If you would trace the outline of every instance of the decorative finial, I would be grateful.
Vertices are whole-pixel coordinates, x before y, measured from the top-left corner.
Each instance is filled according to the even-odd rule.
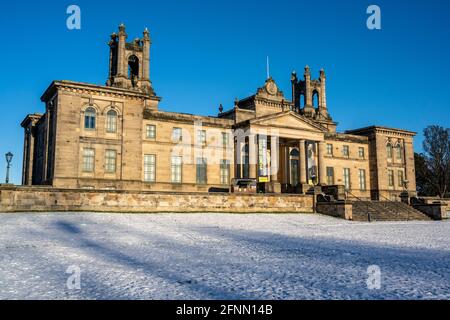
[[[124,23],[121,23],[119,26],[119,31],[125,31],[125,27],[126,28]]]
[[[111,35],[111,39],[110,44],[112,44],[117,41],[117,35],[114,31]]]
[[[219,106],[219,112],[222,113],[223,113],[223,107],[221,103]]]
[[[234,103],[235,108],[239,107],[238,106],[238,102],[239,102],[238,98],[235,98]]]
[[[310,77],[310,69],[308,65],[306,65],[305,68],[305,72],[304,73],[305,77]]]
[[[295,70],[293,72],[292,70],[291,77],[291,81],[297,81],[297,74]]]
[[[150,40],[150,34],[148,28],[146,27],[143,33],[143,36],[144,40]]]

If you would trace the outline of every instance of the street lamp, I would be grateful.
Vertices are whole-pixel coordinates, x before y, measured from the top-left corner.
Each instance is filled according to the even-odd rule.
[[[10,152],[9,152],[5,154],[7,164],[6,179],[6,184],[10,183],[9,182],[9,171],[11,166],[11,162],[13,157],[13,154]]]

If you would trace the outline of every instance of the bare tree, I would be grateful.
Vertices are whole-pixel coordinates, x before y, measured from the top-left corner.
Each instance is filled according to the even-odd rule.
[[[450,184],[450,128],[445,128],[434,125],[432,126],[428,126],[424,131],[425,139],[423,143],[423,147],[424,153],[416,156],[416,172],[419,192],[425,195],[437,195],[442,198],[444,197],[449,190]]]

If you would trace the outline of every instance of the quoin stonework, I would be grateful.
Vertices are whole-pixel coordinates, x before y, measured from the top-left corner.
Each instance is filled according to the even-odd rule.
[[[325,70],[321,70],[316,79],[307,66],[301,76],[293,72],[290,79],[292,87],[292,94],[286,97],[270,76],[252,96],[236,101],[230,110],[225,110],[220,104],[217,116],[213,117],[163,111],[158,106],[161,98],[156,95],[150,75],[150,56],[151,38],[147,28],[141,38],[128,43],[125,25],[120,25],[118,33],[112,33],[109,43],[109,74],[105,86],[71,81],[53,81],[40,99],[45,105],[45,114],[28,114],[21,124],[25,131],[22,185],[45,186],[64,189],[112,190],[203,193],[211,192],[304,194],[325,186],[343,186],[349,197],[377,200],[399,200],[399,195],[407,190],[414,195],[416,188],[415,179],[413,141],[415,133],[405,130],[375,126],[340,133],[327,105]]]

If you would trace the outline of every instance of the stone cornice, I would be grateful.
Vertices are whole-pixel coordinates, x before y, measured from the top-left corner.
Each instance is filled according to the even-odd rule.
[[[363,128],[359,129],[351,130],[346,131],[346,133],[356,135],[367,135],[373,133],[378,133],[391,135],[393,134],[398,136],[409,137],[414,137],[417,133],[415,132],[401,129],[385,127],[383,126],[372,126]]]
[[[193,124],[197,121],[201,122],[203,126],[210,126],[214,127],[227,128],[231,129],[233,123],[233,119],[220,118],[179,113],[172,112],[158,111],[153,111],[145,108],[143,118],[146,120],[161,120],[174,122],[178,123]]]
[[[325,133],[325,139],[331,141],[351,142],[356,143],[363,143],[367,144],[369,142],[368,137],[349,134],[335,133]]]
[[[37,113],[33,114],[31,114],[27,115],[21,123],[21,127],[27,127],[30,122],[32,122],[33,126],[37,121],[38,123],[39,119],[44,115]]]
[[[63,80],[61,81],[53,81],[41,97],[41,102],[46,102],[54,93],[58,89],[62,89],[76,93],[85,94],[94,94],[111,96],[112,97],[131,98],[143,100],[152,100],[159,101],[162,99],[156,96],[152,96],[141,92],[119,88],[107,86],[103,86],[79,82]]]

